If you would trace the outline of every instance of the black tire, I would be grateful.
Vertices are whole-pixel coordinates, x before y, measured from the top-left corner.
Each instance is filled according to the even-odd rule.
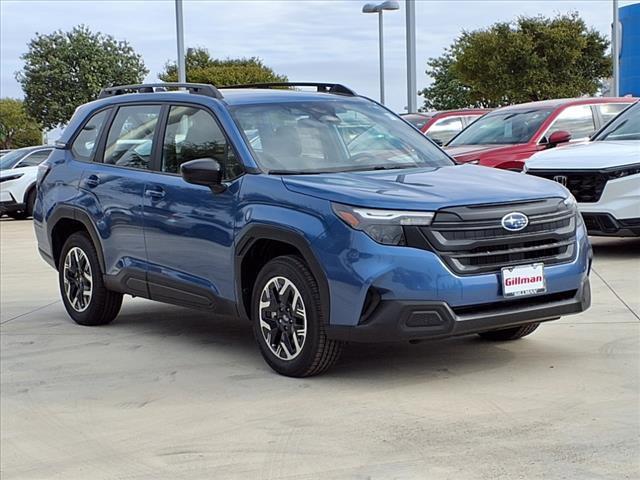
[[[8,216],[14,219],[15,220],[23,220],[27,218],[28,216],[26,211],[25,210],[21,210],[19,211],[15,211],[8,213]]]
[[[83,232],[76,232],[67,239],[61,251],[58,267],[60,291],[65,308],[70,317],[78,324],[86,326],[95,326],[108,324],[115,319],[121,307],[123,295],[106,289],[103,282],[102,274],[96,250],[89,236]],[[80,249],[88,259],[92,280],[92,293],[83,311],[78,311],[72,304],[65,291],[64,277],[65,273],[65,261],[69,252],[75,248]]]
[[[34,207],[36,199],[36,189],[34,186],[28,193],[26,198],[25,205],[25,211],[26,217],[30,217],[33,215]]]
[[[327,370],[338,360],[343,348],[343,342],[328,339],[325,331],[326,313],[328,306],[322,306],[318,284],[304,261],[299,256],[282,256],[269,261],[262,269],[258,275],[253,290],[251,310],[254,334],[262,355],[271,368],[280,374],[292,377],[306,377],[319,374]],[[306,313],[306,336],[296,357],[292,359],[286,360],[276,355],[267,342],[261,326],[260,315],[260,303],[263,290],[274,277],[283,277],[292,283],[299,293]]]
[[[479,336],[486,340],[495,341],[506,341],[515,340],[526,336],[534,332],[540,324],[538,323],[530,323],[522,326],[479,333]]]

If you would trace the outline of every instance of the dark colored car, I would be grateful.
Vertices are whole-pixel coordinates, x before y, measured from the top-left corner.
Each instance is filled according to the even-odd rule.
[[[454,163],[441,149],[387,108],[338,84],[318,84],[315,92],[281,89],[292,84],[226,88],[197,84],[159,84],[163,88],[179,85],[190,92],[153,91],[157,84],[106,88],[99,100],[78,107],[50,158],[40,167],[34,223],[40,254],[57,270],[63,304],[73,320],[82,325],[103,325],[117,317],[124,293],[204,310],[212,315],[231,315],[251,321],[261,354],[274,370],[291,377],[318,374],[331,366],[349,342],[418,340],[476,333],[489,340],[513,340],[530,334],[543,322],[585,310],[590,304],[589,270],[592,252],[573,197],[561,185],[526,175]]]
[[[457,110],[450,110],[402,114],[402,118],[415,126],[426,135],[439,145],[444,145],[462,130],[485,114],[491,111],[490,109],[461,109]]]
[[[526,160],[535,153],[571,141],[585,141],[599,128],[613,118],[636,99],[629,97],[621,98],[585,98],[552,100],[527,103],[500,108],[484,116],[457,135],[447,144],[445,150],[460,163],[470,163],[510,170],[521,171]]]

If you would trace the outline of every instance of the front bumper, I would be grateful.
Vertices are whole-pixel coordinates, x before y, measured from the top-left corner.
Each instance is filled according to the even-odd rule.
[[[640,218],[618,219],[609,213],[597,212],[582,212],[583,219],[588,231],[589,235],[600,236],[631,237],[640,236]]]
[[[342,326],[330,325],[326,327],[328,337],[338,340],[356,342],[386,342],[434,339],[458,336],[511,327],[530,323],[554,320],[569,314],[579,313],[589,308],[591,301],[589,277],[585,277],[580,287],[576,290],[524,298],[519,300],[501,301],[474,306],[452,307],[445,302],[429,302],[390,300],[382,300],[372,313],[356,326]]]

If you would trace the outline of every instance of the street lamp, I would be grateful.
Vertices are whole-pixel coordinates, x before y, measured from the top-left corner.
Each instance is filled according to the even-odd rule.
[[[399,9],[399,5],[397,1],[386,1],[379,4],[370,3],[363,6],[362,13],[378,13],[379,33],[379,57],[380,79],[380,102],[384,104],[385,100],[384,91],[384,61],[383,38],[383,11],[388,10],[390,11]]]

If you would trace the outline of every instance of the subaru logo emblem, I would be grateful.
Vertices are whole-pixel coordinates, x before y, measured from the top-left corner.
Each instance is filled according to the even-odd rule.
[[[553,180],[558,183],[565,187],[567,186],[568,181],[568,177],[564,175],[558,175],[553,177]]]
[[[502,227],[506,230],[515,232],[516,231],[520,231],[527,227],[529,220],[527,216],[519,212],[511,212],[503,217],[501,221]]]

